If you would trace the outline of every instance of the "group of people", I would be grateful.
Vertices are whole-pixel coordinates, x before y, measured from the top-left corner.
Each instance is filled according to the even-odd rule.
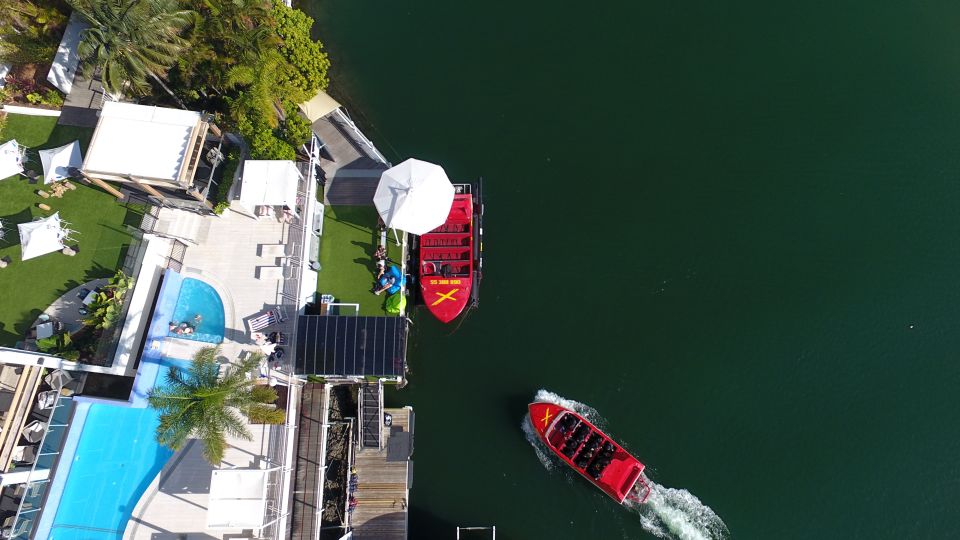
[[[399,267],[393,264],[387,265],[387,258],[385,246],[379,246],[374,255],[377,268],[376,283],[373,289],[374,294],[379,295],[386,291],[390,296],[401,290],[401,286],[405,284],[405,277]]]
[[[193,323],[183,322],[178,323],[173,321],[170,322],[168,327],[170,332],[178,335],[189,335],[194,333],[199,325],[202,321],[202,316],[198,313],[193,319]]]

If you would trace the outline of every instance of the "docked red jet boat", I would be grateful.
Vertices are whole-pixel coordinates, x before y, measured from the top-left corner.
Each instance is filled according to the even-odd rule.
[[[528,406],[531,421],[537,433],[549,448],[568,465],[619,503],[629,500],[644,503],[651,492],[642,475],[645,466],[633,456],[582,416],[571,410],[552,403],[536,402]]]
[[[471,300],[475,306],[478,300],[479,282],[482,276],[482,203],[478,185],[475,194],[472,185],[457,184],[455,197],[445,224],[419,237],[419,278],[422,300],[432,314],[442,322],[447,323],[459,316]]]

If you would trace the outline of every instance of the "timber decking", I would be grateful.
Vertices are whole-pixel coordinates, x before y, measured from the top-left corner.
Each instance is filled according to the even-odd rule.
[[[354,539],[403,540],[407,539],[408,519],[408,502],[412,463],[409,459],[398,461],[387,461],[388,443],[381,449],[361,449],[357,452],[355,465],[359,482],[355,494],[357,504],[351,516],[351,523]],[[392,430],[401,430],[411,433],[411,409],[404,409],[385,409],[393,418],[392,427],[383,427],[383,438],[388,439]]]
[[[371,152],[354,132],[352,127],[348,125],[334,112],[313,123],[312,127],[314,132],[323,144],[320,154],[320,165],[325,177],[324,203],[334,205],[370,205],[382,172],[390,167]]]
[[[293,499],[291,514],[291,539],[316,539],[318,532],[317,527],[318,523],[317,512],[322,510],[318,505],[318,485],[321,481],[319,466],[325,407],[323,403],[325,398],[324,385],[311,383],[304,386],[301,399]]]
[[[99,111],[102,107],[103,99],[103,87],[98,76],[88,79],[84,78],[78,71],[74,78],[71,92],[67,95],[57,124],[84,127],[95,127],[98,121]]]

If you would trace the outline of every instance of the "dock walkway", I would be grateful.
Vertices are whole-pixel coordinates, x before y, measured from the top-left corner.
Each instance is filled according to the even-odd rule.
[[[339,109],[313,122],[312,129],[323,144],[320,154],[320,165],[325,177],[324,203],[335,205],[370,205],[382,172],[391,166],[368,138],[360,132],[346,114]]]
[[[355,466],[359,481],[355,495],[357,503],[350,520],[354,539],[403,540],[407,539],[409,491],[412,477],[412,462],[409,458],[413,448],[413,419],[412,408],[385,409],[392,417],[392,427],[383,427],[383,438],[386,442],[382,449],[361,449],[357,452]]]

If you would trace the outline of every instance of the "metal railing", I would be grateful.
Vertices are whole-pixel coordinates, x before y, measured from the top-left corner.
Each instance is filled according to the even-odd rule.
[[[336,110],[336,114],[342,123],[352,129],[353,132],[357,141],[361,142],[369,151],[370,157],[371,157],[389,166],[389,162],[379,151],[374,145],[373,142],[362,133],[351,118],[346,113],[342,107]]]
[[[53,406],[47,426],[37,447],[39,451],[31,467],[29,478],[33,479],[38,469],[54,471],[69,427],[69,420],[74,403],[72,397],[64,396],[58,393]],[[3,531],[3,537],[14,539],[26,539],[31,537],[46,500],[47,492],[51,479],[50,475],[40,480],[28,480],[10,531]],[[69,407],[68,411],[63,411],[61,407]]]

